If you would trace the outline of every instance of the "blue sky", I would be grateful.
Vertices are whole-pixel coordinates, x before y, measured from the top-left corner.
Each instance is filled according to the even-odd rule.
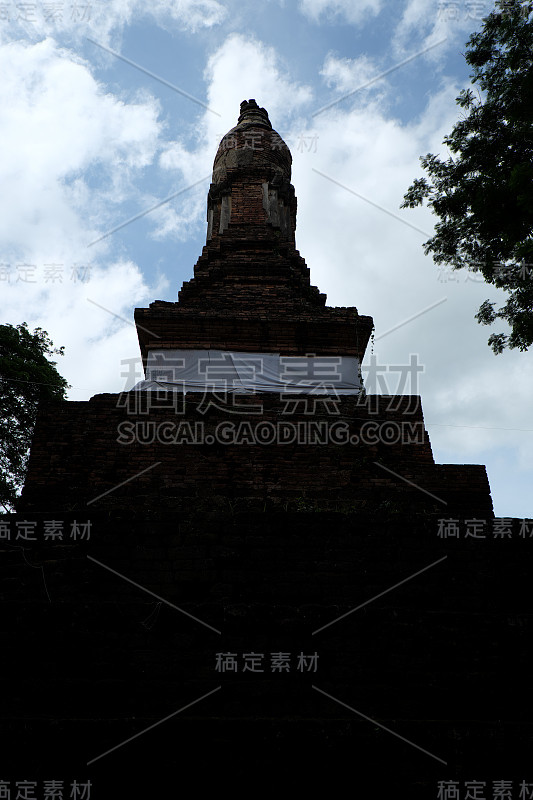
[[[472,0],[285,0],[180,0],[37,3],[0,3],[0,135],[2,139],[2,212],[0,216],[2,321],[43,327],[67,352],[57,365],[72,386],[68,396],[75,401],[127,388],[125,360],[139,357],[132,310],[156,299],[174,300],[183,281],[188,280],[205,241],[206,192],[219,138],[236,123],[240,100],[254,98],[269,111],[271,122],[291,148],[298,206],[297,245],[329,305],[348,305],[374,317],[376,328],[373,354],[382,382],[373,390],[396,393],[402,367],[414,353],[424,372],[402,391],[419,394],[437,463],[486,463],[497,516],[533,517],[530,486],[533,474],[530,353],[509,352],[496,358],[485,342],[494,328],[481,327],[473,317],[483,299],[503,300],[503,293],[466,274],[436,267],[421,246],[431,236],[435,219],[427,209],[400,210],[403,194],[420,171],[419,156],[431,152],[447,156],[442,140],[460,116],[455,97],[470,82],[463,56],[466,41],[493,5]]]

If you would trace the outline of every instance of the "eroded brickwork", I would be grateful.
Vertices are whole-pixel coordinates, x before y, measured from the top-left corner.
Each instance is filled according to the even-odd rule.
[[[527,537],[518,520],[509,520],[512,538],[442,538],[440,520],[495,522],[486,471],[480,465],[438,465],[434,461],[418,397],[297,397],[283,394],[231,395],[134,392],[96,395],[87,402],[50,403],[40,409],[31,450],[28,475],[16,515],[0,520],[17,532],[29,521],[93,521],[90,541],[25,541],[3,537],[0,546],[7,567],[2,586],[7,603],[0,633],[10,649],[4,710],[9,742],[8,761],[20,778],[27,749],[33,754],[33,777],[90,776],[95,783],[94,797],[178,796],[186,785],[243,796],[281,793],[338,796],[349,786],[369,797],[436,797],[441,779],[485,777],[497,758],[499,778],[528,765],[527,712],[528,671],[523,644],[531,616],[527,614]],[[328,308],[294,243],[296,200],[290,181],[291,154],[255,101],[243,102],[238,125],[220,143],[209,193],[207,241],[191,279],[184,284],[177,303],[158,301],[134,313],[144,361],[150,349],[209,349],[301,355],[364,355],[373,323],[354,308]],[[216,653],[319,653],[317,673],[223,673],[215,671]],[[508,681],[498,673],[505,644]]]
[[[189,507],[191,503],[206,510],[224,507],[227,502],[252,507],[274,506],[280,509],[308,504],[318,510],[405,507],[492,516],[492,506],[485,467],[473,465],[435,465],[418,397],[414,396],[324,399],[285,397],[273,394],[232,396],[228,399],[213,394],[184,396],[174,393],[131,392],[120,395],[97,395],[88,402],[53,403],[41,410],[30,457],[28,478],[21,499],[20,509],[57,508],[81,508],[90,500],[146,470],[150,470],[101,501],[112,506],[129,505],[132,491],[138,501],[142,495],[146,507]]]
[[[326,296],[310,283],[310,271],[295,245],[296,203],[294,188],[290,182],[292,159],[288,147],[272,128],[266,112],[252,101],[242,104],[239,122],[222,140],[214,162],[213,179],[208,196],[208,228],[206,245],[194,269],[194,277],[182,285],[177,303],[156,301],[147,309],[135,309],[135,319],[144,366],[149,349],[221,349],[252,352],[278,352],[283,355],[355,355],[362,361],[373,327],[372,317],[360,315],[355,307],[339,308],[325,306]]]

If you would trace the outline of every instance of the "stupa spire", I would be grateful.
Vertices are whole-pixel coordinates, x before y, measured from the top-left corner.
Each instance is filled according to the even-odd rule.
[[[194,268],[194,277],[184,282],[178,293],[178,302],[154,301],[148,309],[136,309],[135,316],[143,361],[147,366],[152,350],[157,354],[165,350],[242,352],[308,357],[312,354],[362,360],[373,326],[371,317],[359,315],[355,307],[326,307],[326,297],[310,280],[310,271],[295,245],[296,199],[291,180],[292,157],[288,146],[273,128],[266,110],[252,98],[241,103],[237,124],[223,136],[214,160],[212,181],[207,198],[208,220],[207,241]]]
[[[272,127],[266,109],[259,107],[255,99],[242,101],[237,124],[221,140],[213,165],[213,175],[207,203],[207,242],[223,234],[231,223],[262,228],[268,227],[278,229],[283,238],[294,243],[296,220],[296,196],[291,182],[291,170],[292,158],[288,147],[281,137]]]

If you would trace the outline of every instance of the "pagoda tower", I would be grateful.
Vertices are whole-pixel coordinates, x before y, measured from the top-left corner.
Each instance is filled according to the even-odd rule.
[[[143,362],[148,367],[151,353],[155,363],[163,360],[165,350],[211,350],[241,353],[250,352],[306,357],[315,356],[352,357],[347,369],[361,362],[373,327],[372,318],[359,315],[356,308],[333,308],[325,305],[326,296],[310,283],[310,272],[295,246],[296,212],[297,202],[291,180],[291,155],[288,147],[272,127],[266,110],[251,100],[242,102],[238,124],[222,138],[214,161],[212,181],[207,198],[207,242],[194,270],[194,278],[183,285],[177,303],[156,301],[147,309],[136,309],[135,316]],[[353,388],[357,382],[357,370],[352,376]]]
[[[266,110],[252,100],[242,102],[237,125],[222,138],[214,160],[212,181],[207,197],[207,240],[190,280],[184,283],[177,302],[156,301],[134,313],[146,378],[129,393],[95,395],[90,401],[62,403],[49,412],[43,409],[35,435],[20,508],[76,508],[90,502],[105,507],[130,506],[132,495],[147,508],[223,508],[301,508],[324,510],[383,508],[436,510],[447,508],[492,517],[492,505],[485,467],[473,465],[435,465],[418,396],[365,396],[359,370],[373,327],[372,317],[360,315],[355,307],[327,307],[325,295],[310,283],[309,269],[295,246],[296,199],[291,180],[291,153],[271,124]]]
[[[4,708],[10,731],[8,756],[19,777],[92,777],[95,797],[172,796],[184,785],[244,792],[313,789],[334,797],[355,781],[373,796],[436,797],[439,778],[478,774],[507,746],[508,764],[529,764],[530,747],[517,710],[511,749],[505,708],[525,708],[514,676],[521,659],[513,660],[507,702],[488,708],[502,636],[518,651],[519,624],[510,632],[494,598],[513,616],[525,601],[527,561],[510,548],[498,553],[496,586],[490,579],[496,568],[481,544],[443,538],[444,525],[463,531],[467,521],[488,526],[495,520],[485,466],[435,464],[418,396],[368,396],[361,383],[361,366],[374,324],[353,307],[328,307],[295,245],[296,209],[289,149],[272,127],[266,110],[252,100],[242,102],[237,125],[221,138],[207,199],[207,238],[191,279],[183,284],[177,302],[156,301],[134,313],[146,378],[130,391],[96,395],[86,402],[50,402],[39,409],[26,481],[16,514],[0,523],[22,531],[35,519],[35,543],[3,542],[13,573],[5,585],[14,611],[0,629],[10,653]],[[376,785],[386,764],[390,779],[387,792]],[[33,753],[34,770],[24,772],[27,752]],[[21,713],[21,697],[31,711]]]

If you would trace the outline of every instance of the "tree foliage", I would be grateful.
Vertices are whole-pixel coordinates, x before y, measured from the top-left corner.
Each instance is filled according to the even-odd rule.
[[[9,324],[0,325],[0,504],[7,510],[12,510],[25,477],[29,450],[35,424],[39,402],[49,399],[65,399],[68,384],[55,368],[57,362],[49,361],[46,356],[54,354],[64,355],[64,348],[55,348],[46,331],[36,328],[32,334],[25,322],[15,327]]]
[[[434,262],[481,272],[485,281],[509,293],[502,308],[494,309],[495,303],[486,299],[475,316],[481,324],[492,324],[498,319],[505,320],[511,327],[511,334],[493,333],[487,341],[497,355],[507,347],[526,350],[533,342],[533,4],[515,0],[497,0],[494,11],[484,19],[481,31],[473,34],[466,45],[465,61],[472,67],[471,82],[478,87],[477,95],[470,88],[462,91],[456,101],[465,113],[444,141],[451,155],[445,162],[431,153],[419,159],[429,178],[417,178],[405,194],[402,208],[420,206],[424,200],[440,220],[435,227],[435,235],[424,244],[425,254],[432,253]]]

